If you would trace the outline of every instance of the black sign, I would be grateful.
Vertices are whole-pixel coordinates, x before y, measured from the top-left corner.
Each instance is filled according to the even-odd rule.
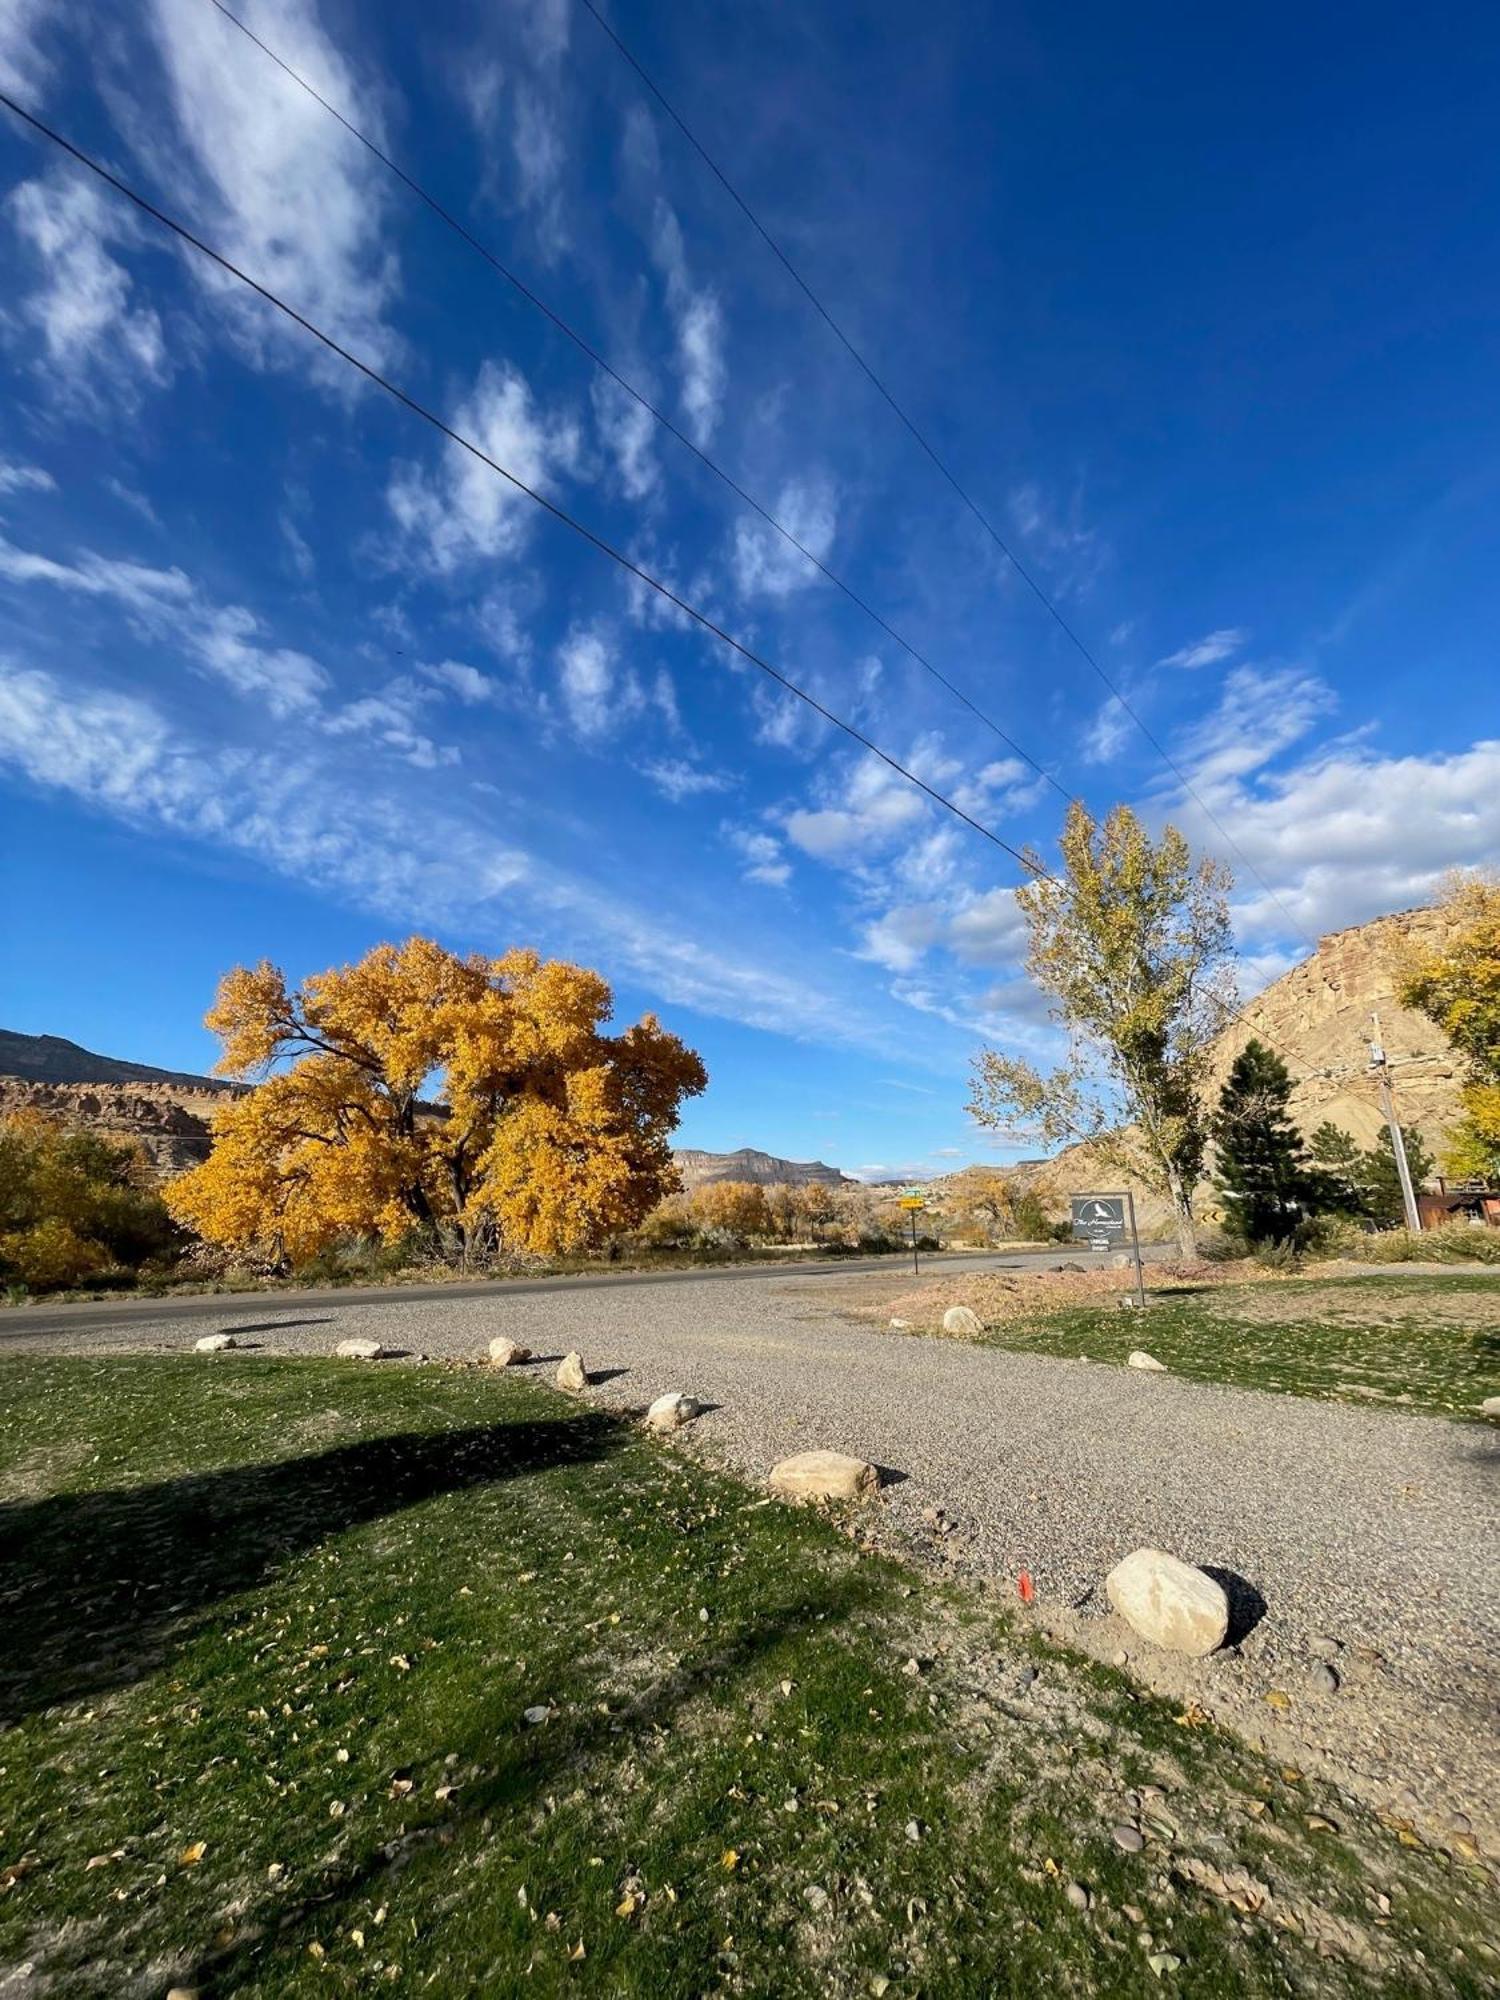
[[[1124,1195],[1085,1195],[1071,1197],[1072,1232],[1075,1239],[1086,1240],[1095,1248],[1105,1248],[1124,1242],[1126,1237],[1126,1203]]]

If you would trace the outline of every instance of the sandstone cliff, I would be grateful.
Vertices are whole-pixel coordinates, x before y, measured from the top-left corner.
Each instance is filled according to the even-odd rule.
[[[1298,964],[1244,1008],[1244,1018],[1223,1036],[1216,1052],[1215,1087],[1253,1033],[1277,1046],[1297,1082],[1291,1106],[1305,1134],[1327,1119],[1348,1132],[1364,1147],[1373,1143],[1383,1121],[1375,1079],[1368,1074],[1368,1042],[1373,1034],[1372,1011],[1380,1014],[1382,1039],[1402,1123],[1417,1127],[1435,1152],[1459,1116],[1459,1066],[1438,1027],[1397,1004],[1394,991],[1401,954],[1440,942],[1440,921],[1435,910],[1422,909],[1397,913],[1322,938],[1315,954]]]

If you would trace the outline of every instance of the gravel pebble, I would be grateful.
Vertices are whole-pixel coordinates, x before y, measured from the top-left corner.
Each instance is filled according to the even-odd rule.
[[[1112,1828],[1112,1838],[1116,1846],[1126,1853],[1137,1853],[1143,1850],[1145,1843],[1144,1836],[1138,1828],[1126,1823],[1121,1823]]]

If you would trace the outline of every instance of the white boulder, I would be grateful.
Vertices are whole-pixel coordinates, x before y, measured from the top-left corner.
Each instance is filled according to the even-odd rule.
[[[389,1351],[378,1342],[367,1338],[351,1338],[338,1343],[335,1352],[337,1356],[343,1358],[374,1361],[389,1357]]]
[[[669,1392],[653,1400],[647,1411],[645,1421],[648,1428],[659,1433],[668,1433],[691,1421],[701,1414],[701,1404],[694,1398],[679,1392]]]
[[[1165,1365],[1147,1352],[1140,1350],[1134,1350],[1127,1356],[1127,1365],[1132,1368],[1148,1372],[1168,1372]]]
[[[1481,1413],[1489,1417],[1500,1418],[1500,1396],[1493,1396],[1483,1400],[1479,1406]]]
[[[507,1337],[497,1337],[488,1343],[488,1357],[490,1364],[501,1368],[529,1362],[534,1357],[531,1349]]]
[[[1140,1636],[1161,1647],[1195,1657],[1207,1656],[1223,1644],[1229,1628],[1230,1606],[1224,1589],[1204,1572],[1163,1551],[1143,1547],[1126,1556],[1108,1575],[1105,1586],[1110,1605]]]
[[[802,1499],[806,1498],[863,1499],[879,1489],[879,1474],[873,1465],[861,1459],[831,1450],[812,1450],[788,1457],[774,1466],[768,1478],[769,1490],[780,1497]]]
[[[945,1333],[972,1336],[983,1332],[983,1323],[977,1313],[968,1306],[959,1305],[948,1308],[943,1314],[942,1327]]]
[[[588,1384],[588,1376],[580,1354],[570,1350],[559,1366],[556,1376],[556,1386],[561,1390],[571,1393],[581,1392]]]
[[[215,1353],[234,1349],[237,1345],[233,1335],[226,1333],[219,1333],[201,1337],[195,1342],[194,1351],[200,1353]]]

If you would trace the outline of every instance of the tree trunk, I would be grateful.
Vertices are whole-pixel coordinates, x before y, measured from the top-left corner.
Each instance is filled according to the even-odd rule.
[[[1198,1253],[1196,1226],[1191,1207],[1191,1199],[1187,1189],[1177,1174],[1169,1173],[1169,1186],[1180,1255],[1186,1260],[1195,1260]]]

